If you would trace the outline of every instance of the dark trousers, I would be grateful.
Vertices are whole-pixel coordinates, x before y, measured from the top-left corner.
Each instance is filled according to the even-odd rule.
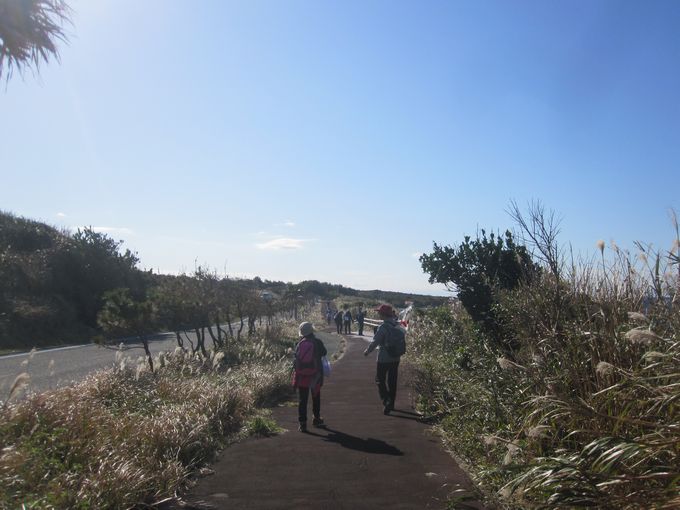
[[[394,361],[396,362],[382,363],[378,362],[376,376],[375,380],[378,387],[379,395],[384,404],[388,398],[393,405],[396,400],[398,373],[399,361]]]
[[[337,332],[338,334],[342,334],[342,323],[340,322],[336,322],[336,326]]]
[[[298,387],[299,397],[299,405],[298,409],[299,413],[299,422],[304,424],[307,420],[307,409],[308,399],[311,388],[303,387]],[[312,405],[314,418],[321,419],[320,410],[320,391],[315,396],[312,392]]]
[[[358,323],[358,335],[361,336],[363,335],[363,329],[364,325],[363,321],[359,322]]]
[[[351,323],[349,322],[345,322],[344,325],[344,333],[346,334],[350,334],[351,332]]]

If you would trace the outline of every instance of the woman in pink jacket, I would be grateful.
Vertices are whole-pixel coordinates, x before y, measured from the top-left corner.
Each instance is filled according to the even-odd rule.
[[[315,336],[313,325],[308,322],[304,322],[299,326],[300,340],[295,348],[295,354],[293,378],[293,386],[298,390],[299,398],[298,414],[299,422],[299,432],[307,432],[307,405],[310,391],[312,395],[313,424],[316,427],[321,427],[325,425],[321,415],[320,393],[323,380],[322,356],[326,356],[327,351],[322,341]]]

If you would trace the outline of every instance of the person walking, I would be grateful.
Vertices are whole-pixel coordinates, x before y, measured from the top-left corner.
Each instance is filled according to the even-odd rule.
[[[398,327],[396,315],[391,305],[384,304],[375,309],[383,322],[378,328],[371,343],[364,351],[364,355],[368,356],[374,349],[378,348],[377,365],[375,381],[378,387],[379,395],[384,407],[383,411],[386,416],[393,410],[397,392],[398,370],[401,355],[405,349],[404,331]],[[400,344],[401,348],[394,349],[394,344]]]
[[[349,309],[347,309],[343,315],[344,331],[345,334],[351,334],[351,325],[353,321],[353,318],[351,313]]]
[[[365,319],[366,314],[364,310],[360,307],[356,317],[356,319],[358,326],[358,334],[359,336],[363,336],[364,319]]]
[[[321,415],[321,389],[324,379],[322,363],[322,357],[327,355],[327,350],[321,340],[314,335],[314,329],[312,324],[308,322],[302,322],[299,327],[300,340],[295,348],[295,353],[293,379],[293,385],[298,391],[299,401],[298,410],[299,432],[307,432],[307,411],[309,395],[311,392],[312,398],[313,427],[324,427],[325,423]]]
[[[336,329],[338,334],[342,334],[343,314],[342,310],[338,310],[334,316],[334,320],[336,325]]]

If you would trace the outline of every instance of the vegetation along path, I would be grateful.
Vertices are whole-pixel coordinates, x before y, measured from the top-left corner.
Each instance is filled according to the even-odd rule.
[[[402,381],[394,412],[388,416],[383,415],[374,381],[375,355],[364,357],[363,353],[368,337],[349,337],[344,357],[334,365],[332,376],[326,382],[322,391],[322,413],[327,425],[326,429],[310,428],[309,434],[297,432],[297,408],[289,406],[277,407],[272,416],[286,432],[269,438],[249,439],[224,450],[214,467],[214,474],[200,480],[186,500],[190,508],[269,509],[309,508],[320,509],[361,509],[390,508],[394,509],[447,508],[447,500],[454,491],[473,487],[465,474],[442,448],[439,441],[420,420],[410,406],[410,393]],[[480,503],[468,503],[467,508],[483,508]]]

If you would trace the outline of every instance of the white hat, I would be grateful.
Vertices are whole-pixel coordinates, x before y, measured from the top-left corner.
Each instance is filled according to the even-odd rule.
[[[299,329],[300,336],[304,337],[309,335],[313,333],[314,329],[312,323],[308,322],[304,322],[300,324]]]

